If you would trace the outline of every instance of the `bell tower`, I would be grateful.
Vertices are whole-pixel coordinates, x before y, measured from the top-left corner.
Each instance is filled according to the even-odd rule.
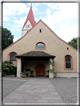
[[[33,13],[32,8],[32,3],[27,17],[22,29],[22,36],[23,36],[36,24]]]

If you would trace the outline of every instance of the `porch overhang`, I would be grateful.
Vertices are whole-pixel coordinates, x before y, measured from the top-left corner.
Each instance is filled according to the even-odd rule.
[[[40,59],[38,60],[45,59],[49,59],[52,58],[53,59],[57,56],[51,55],[42,51],[32,51],[19,55],[17,55],[16,58],[29,59]]]

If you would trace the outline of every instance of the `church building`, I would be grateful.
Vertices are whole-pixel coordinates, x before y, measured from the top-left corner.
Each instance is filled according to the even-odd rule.
[[[22,73],[26,72],[30,74],[30,70],[32,70],[34,71],[33,75],[36,76],[46,76],[50,73],[49,70],[50,69],[52,68],[50,64],[49,65],[49,60],[53,61],[54,59],[55,63],[55,67],[54,65],[55,70],[57,73],[57,77],[77,77],[77,50],[73,47],[64,41],[55,34],[42,20],[40,20],[36,23],[33,13],[32,9],[32,5],[31,4],[30,9],[28,15],[22,29],[22,37],[12,44],[3,50],[3,61],[7,60],[11,60],[17,68],[17,77],[21,77],[21,73]]]

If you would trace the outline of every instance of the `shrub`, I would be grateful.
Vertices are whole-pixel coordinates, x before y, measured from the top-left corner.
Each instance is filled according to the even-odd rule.
[[[24,73],[22,74],[26,76],[26,73]]]
[[[54,72],[54,77],[58,76],[57,75],[57,72]]]
[[[16,77],[17,67],[13,66],[13,65],[12,61],[7,61],[7,60],[3,62],[2,63],[2,69],[5,74],[6,72],[6,75],[15,75]]]
[[[22,77],[26,78],[24,77],[26,77],[26,73],[22,73]]]
[[[30,75],[30,77],[34,77],[34,75]]]
[[[30,72],[32,75],[34,71],[32,70]]]
[[[26,77],[28,77],[28,73],[26,73]]]
[[[49,77],[49,75],[46,75],[46,77]]]
[[[16,76],[17,72],[17,67],[13,66],[11,67],[13,67],[13,71],[11,71],[11,74]]]
[[[5,72],[2,72],[2,75],[3,77],[7,75],[6,74]]]
[[[13,66],[11,65],[13,65],[12,61],[7,61],[7,60],[3,62],[2,63],[2,68],[3,72],[7,73],[6,74],[10,73],[10,70],[13,71]]]

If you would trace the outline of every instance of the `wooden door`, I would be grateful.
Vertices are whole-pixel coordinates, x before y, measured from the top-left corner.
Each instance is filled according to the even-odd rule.
[[[44,66],[42,64],[38,64],[36,68],[36,76],[44,76]]]

